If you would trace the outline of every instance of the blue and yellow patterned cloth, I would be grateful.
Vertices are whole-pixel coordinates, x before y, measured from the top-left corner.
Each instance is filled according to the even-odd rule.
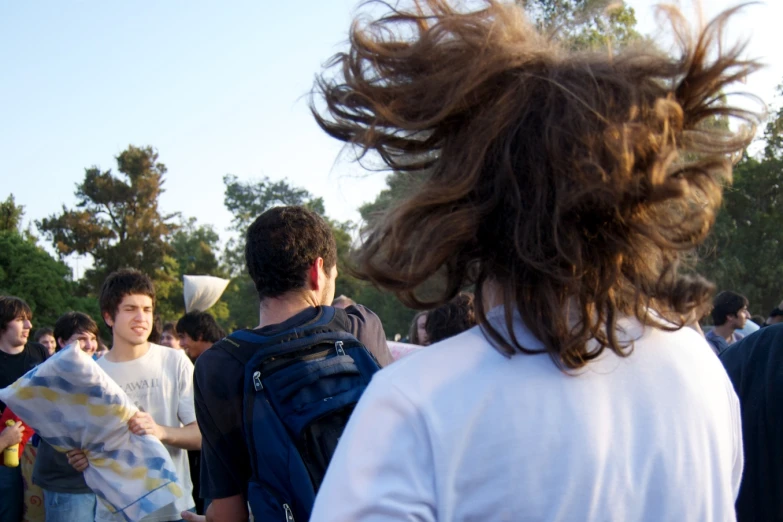
[[[64,452],[74,449],[82,449],[87,455],[90,465],[84,472],[85,481],[110,511],[129,521],[136,521],[173,502],[183,495],[170,454],[159,440],[149,435],[139,436],[130,432],[126,423],[138,410],[119,386],[88,356],[73,344],[27,373],[10,386],[0,390],[0,398],[28,425],[57,450]]]

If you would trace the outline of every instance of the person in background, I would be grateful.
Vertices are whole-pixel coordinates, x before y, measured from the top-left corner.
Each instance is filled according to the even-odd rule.
[[[86,484],[83,473],[76,471],[69,464],[66,454],[59,452],[45,441],[40,440],[32,477],[33,483],[41,487],[44,498],[46,522],[70,522],[95,520],[96,496]],[[98,344],[98,327],[94,320],[84,313],[76,312],[68,312],[60,317],[55,324],[53,333],[57,340],[58,351],[74,344],[76,349],[80,349],[90,356],[96,352]]]
[[[430,344],[430,341],[426,329],[428,311],[421,311],[415,315],[411,323],[408,342],[415,345],[426,346]]]
[[[149,334],[148,342],[158,344],[160,340],[162,332],[162,322],[160,316],[155,316],[155,317],[152,323],[152,327]]]
[[[778,485],[783,484],[783,403],[780,399],[783,394],[783,324],[774,324],[733,344],[721,353],[720,358],[739,398],[742,423],[740,428],[744,442],[744,467],[739,495],[736,504],[736,513],[738,522],[775,521],[783,520],[783,506]]]
[[[198,358],[216,342],[224,337],[225,333],[212,316],[206,312],[194,312],[187,312],[176,324],[175,330],[178,334],[178,343],[190,359],[195,363]],[[194,487],[194,496],[197,513],[204,513],[212,499],[202,497],[200,485],[201,465],[201,450],[189,450],[188,455],[191,477]]]
[[[433,344],[461,333],[475,326],[476,322],[474,307],[474,298],[473,294],[464,292],[459,294],[449,302],[428,312],[425,328],[428,340]]]
[[[752,322],[757,325],[759,329],[764,327],[765,325],[766,327],[766,320],[764,316],[760,315],[753,315],[748,322]]]
[[[46,327],[42,327],[37,329],[34,335],[34,340],[46,348],[50,356],[55,353],[57,347],[57,343],[54,336],[52,328]]]
[[[163,325],[160,340],[160,345],[175,349],[181,349],[179,341],[179,337],[177,332],[175,323],[171,322],[168,322]]]
[[[718,356],[731,345],[745,337],[737,331],[744,327],[750,316],[747,298],[737,293],[729,291],[722,291],[714,299],[711,314],[714,327],[704,336]]]
[[[28,341],[31,328],[32,312],[28,304],[20,298],[11,296],[0,296],[0,388],[7,387],[28,371],[46,360],[49,356],[48,350],[41,344]],[[24,494],[21,467],[10,467],[0,466],[0,522],[20,522],[23,516]],[[12,445],[20,442],[26,429],[20,421],[13,426],[0,427],[0,452]],[[0,402],[0,414],[7,408],[4,403]]]
[[[448,303],[462,288],[475,287],[477,327],[403,358],[374,375],[343,432],[317,496],[311,518],[312,522],[505,520],[662,522],[734,520],[743,456],[739,404],[726,372],[702,336],[686,325],[711,297],[715,286],[680,269],[689,254],[708,236],[736,160],[750,143],[760,115],[733,106],[723,93],[760,66],[742,55],[743,46],[723,42],[731,11],[695,31],[674,7],[667,10],[678,52],[674,55],[653,44],[573,52],[527,19],[521,2],[456,2],[420,0],[359,14],[349,30],[349,47],[336,55],[316,81],[312,109],[320,126],[331,136],[383,161],[385,168],[420,181],[416,188],[366,230],[353,267],[361,278],[400,297],[408,307]],[[708,125],[716,118],[746,121],[749,127]]]
[[[225,332],[217,323],[213,316],[206,312],[189,312],[179,319],[176,325],[176,329],[178,336],[179,345],[194,363],[202,353],[208,349],[216,342],[225,337]]]
[[[768,317],[765,322],[765,325],[768,326],[776,324],[783,322],[783,311],[780,307],[776,307],[771,310]]]

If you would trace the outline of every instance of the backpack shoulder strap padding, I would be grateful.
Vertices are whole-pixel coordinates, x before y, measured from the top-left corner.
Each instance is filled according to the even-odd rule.
[[[327,306],[321,307],[321,311],[315,319],[303,325],[269,336],[262,335],[252,330],[238,330],[213,345],[213,349],[220,349],[228,353],[244,365],[263,347],[275,345],[319,333],[334,332],[343,332],[350,333],[351,324],[346,312],[342,309]]]

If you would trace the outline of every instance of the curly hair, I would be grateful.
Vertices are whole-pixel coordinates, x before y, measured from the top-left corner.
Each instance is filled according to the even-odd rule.
[[[430,343],[435,343],[463,332],[471,328],[476,325],[474,302],[474,298],[473,294],[462,292],[453,299],[428,313],[425,327]]]
[[[246,266],[261,300],[270,297],[274,298],[293,290],[302,289],[306,283],[307,270],[319,256],[324,260],[323,268],[328,272],[337,264],[336,242],[331,229],[324,219],[315,213],[303,207],[293,206],[271,208],[259,216],[247,230],[245,250]]]
[[[386,168],[422,179],[419,189],[368,227],[355,260],[358,275],[394,293],[408,306],[427,309],[446,302],[469,285],[475,285],[477,302],[483,303],[488,282],[498,289],[504,309],[505,333],[489,322],[482,306],[476,308],[477,321],[493,344],[505,354],[542,352],[520,344],[512,329],[515,309],[559,368],[579,369],[608,349],[622,356],[631,352],[633,344],[617,339],[617,318],[635,315],[643,324],[666,329],[679,329],[693,310],[709,300],[714,288],[705,279],[680,275],[681,265],[710,231],[722,199],[722,185],[731,180],[731,165],[751,140],[760,115],[725,104],[724,89],[759,67],[757,62],[740,58],[745,46],[725,47],[721,41],[723,29],[736,9],[726,11],[695,34],[676,8],[665,9],[679,47],[679,57],[668,56],[650,45],[625,48],[618,52],[569,52],[538,33],[518,6],[487,0],[481,10],[461,13],[442,0],[423,0],[410,10],[396,9],[366,24],[355,20],[350,33],[350,50],[334,56],[328,68],[317,78],[311,108],[319,125],[330,135],[357,147],[361,159],[369,151],[377,152]],[[416,291],[434,277],[445,283],[434,298],[421,298]],[[736,118],[742,126],[714,124]]]

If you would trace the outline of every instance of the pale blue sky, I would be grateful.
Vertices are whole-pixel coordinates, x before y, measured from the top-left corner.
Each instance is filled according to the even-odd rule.
[[[328,215],[339,220],[358,219],[357,206],[372,199],[384,186],[384,174],[365,175],[347,160],[336,161],[341,146],[321,132],[308,112],[306,95],[321,64],[343,46],[356,1],[352,0],[302,0],[298,1],[236,0],[221,3],[202,1],[44,1],[0,3],[0,63],[4,75],[0,85],[0,200],[12,193],[25,208],[27,220],[40,219],[75,201],[73,186],[83,178],[84,167],[115,168],[114,156],[130,144],[155,146],[169,170],[161,203],[163,212],[179,211],[223,232],[231,218],[223,206],[223,174],[232,173],[245,180],[259,177],[284,178],[324,198]],[[770,5],[749,7],[733,29],[737,35],[752,36],[751,54],[763,58],[772,67],[748,81],[748,89],[773,102],[774,87],[783,79],[783,59],[779,58],[779,25],[783,17],[783,3],[776,0]],[[643,32],[656,31],[651,1],[632,0]],[[712,14],[734,2],[709,0],[704,9]]]

